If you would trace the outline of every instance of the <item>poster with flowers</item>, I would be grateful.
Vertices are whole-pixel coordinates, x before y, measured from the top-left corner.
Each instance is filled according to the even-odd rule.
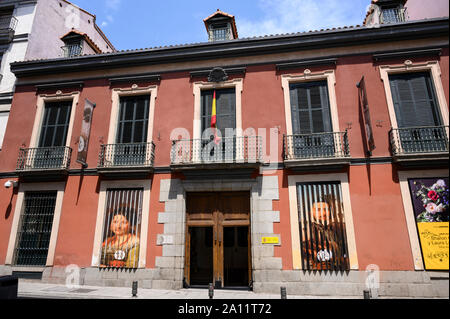
[[[443,178],[410,179],[409,182],[414,211],[425,267],[428,270],[449,270],[449,177]]]

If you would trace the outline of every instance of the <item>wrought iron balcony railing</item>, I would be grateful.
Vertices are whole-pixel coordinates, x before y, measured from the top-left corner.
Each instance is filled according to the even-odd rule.
[[[382,9],[380,13],[380,23],[382,24],[386,24],[397,23],[406,22],[408,19],[407,9],[405,8],[388,8],[386,9]]]
[[[72,151],[71,147],[62,146],[58,147],[48,147],[20,149],[19,154],[18,160],[16,168],[17,171],[27,171],[50,170],[60,170],[69,169],[70,161]]]
[[[99,156],[98,168],[115,168],[138,167],[152,167],[154,162],[155,143],[151,142],[149,143],[134,143],[101,145],[101,148]]]
[[[415,154],[434,153],[449,152],[448,126],[437,126],[435,127],[415,127],[391,129],[389,133],[392,152],[394,156],[402,155]]]
[[[298,160],[326,158],[345,158],[350,156],[347,132],[316,133],[310,134],[301,134],[286,136],[284,136],[284,160]]]
[[[207,164],[230,163],[260,163],[262,158],[262,138],[259,136],[249,136],[235,137],[224,137],[217,141],[206,139],[200,139],[180,140],[172,141],[171,160],[171,165],[188,164]]]
[[[13,16],[0,16],[0,30],[6,30],[15,31],[17,24],[17,19]]]
[[[78,44],[73,44],[75,45],[68,45],[61,47],[63,57],[67,58],[74,57],[82,55],[83,49],[82,45]]]

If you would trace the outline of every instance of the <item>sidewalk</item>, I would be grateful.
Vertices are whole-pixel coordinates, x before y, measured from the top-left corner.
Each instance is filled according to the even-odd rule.
[[[109,287],[87,286],[81,286],[77,288],[69,288],[64,285],[50,284],[45,284],[32,280],[19,279],[18,298],[34,298],[57,299],[209,299],[207,289],[159,290],[138,288],[137,297],[133,298],[131,288],[123,287]],[[214,290],[214,299],[281,299],[280,295],[272,294],[260,294],[248,291],[218,290]],[[336,297],[312,296],[292,296],[288,295],[287,299],[362,299],[362,296],[349,297],[334,296]]]

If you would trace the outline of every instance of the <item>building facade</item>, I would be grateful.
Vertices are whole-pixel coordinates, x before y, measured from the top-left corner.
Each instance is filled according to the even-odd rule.
[[[79,55],[115,51],[114,47],[96,24],[95,16],[65,0],[3,0],[0,4],[0,150],[2,147],[2,143],[8,120],[16,78],[10,70],[10,64],[17,61],[54,58],[68,56],[67,47],[77,49],[73,54]],[[61,38],[72,30],[76,30],[87,39],[91,40],[89,45],[69,45]]]
[[[288,294],[361,296],[365,288],[380,296],[448,297],[448,122],[449,82],[448,17],[421,21],[385,21],[376,28],[360,26],[239,40],[234,17],[219,10],[204,21],[211,40],[205,43],[58,59],[12,63],[12,70],[18,79],[0,162],[2,183],[0,205],[5,214],[0,225],[0,271],[63,284],[74,270],[81,285],[130,286],[134,280],[143,288],[176,289],[187,287],[245,288],[260,292],[279,293],[281,285],[287,287]]]

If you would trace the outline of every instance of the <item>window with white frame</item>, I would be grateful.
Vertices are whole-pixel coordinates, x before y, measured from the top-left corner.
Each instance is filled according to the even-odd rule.
[[[3,142],[6,130],[6,128],[9,116],[9,112],[0,112],[0,151],[2,148]]]
[[[439,63],[435,61],[423,63],[414,63],[407,59],[403,65],[392,66],[386,65],[379,67],[381,77],[383,81],[392,128],[390,135],[391,144],[394,155],[406,154],[425,153],[448,152],[448,109],[445,95],[441,79],[441,74]]]

